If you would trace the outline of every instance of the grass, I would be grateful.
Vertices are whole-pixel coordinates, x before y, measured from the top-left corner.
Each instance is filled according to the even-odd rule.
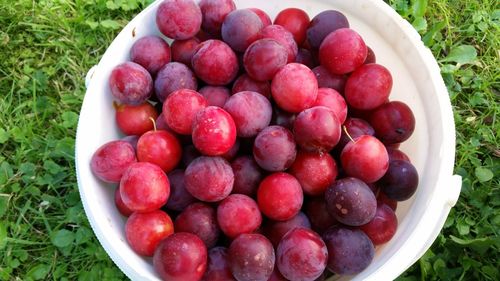
[[[16,1],[0,0],[0,177],[0,280],[121,280],[126,278],[108,257],[95,238],[82,209],[76,183],[73,151],[78,112],[85,92],[83,78],[89,68],[96,63],[121,27],[147,5],[147,1],[63,0]],[[500,145],[499,137],[500,93],[499,61],[500,57],[500,12],[498,3],[494,0],[435,1],[415,0],[390,0],[390,4],[419,30],[425,43],[430,47],[440,64],[453,106],[457,130],[457,152],[455,172],[463,177],[462,194],[435,243],[423,257],[401,276],[398,280],[499,280],[500,257],[499,253],[500,197],[499,167]]]

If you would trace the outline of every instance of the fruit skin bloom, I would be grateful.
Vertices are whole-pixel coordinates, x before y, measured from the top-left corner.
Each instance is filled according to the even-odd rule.
[[[161,33],[170,38],[177,40],[184,40],[195,36],[200,30],[202,19],[202,14],[198,5],[193,0],[164,0],[158,8],[156,16],[156,23]]]

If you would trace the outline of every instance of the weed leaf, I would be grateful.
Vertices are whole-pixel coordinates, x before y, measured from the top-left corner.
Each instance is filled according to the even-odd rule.
[[[69,246],[74,241],[75,237],[74,233],[70,231],[65,229],[62,229],[55,232],[51,235],[51,240],[52,242],[55,246],[60,248]]]
[[[494,176],[492,171],[489,169],[482,167],[477,167],[475,170],[475,174],[477,178],[480,182],[485,182],[491,180],[493,177]]]
[[[443,59],[444,62],[455,62],[459,64],[467,64],[471,63],[475,61],[477,56],[477,52],[475,48],[473,46],[469,45],[462,45],[452,49],[446,58]]]

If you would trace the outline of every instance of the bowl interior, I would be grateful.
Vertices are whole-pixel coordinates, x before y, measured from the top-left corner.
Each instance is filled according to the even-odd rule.
[[[401,150],[408,154],[420,174],[420,182],[418,191],[412,198],[398,205],[397,214],[399,222],[398,232],[390,242],[378,249],[374,262],[362,273],[356,277],[361,279],[374,271],[380,271],[393,254],[401,250],[406,238],[412,231],[412,226],[423,212],[433,196],[439,175],[442,171],[443,161],[437,157],[444,155],[446,148],[446,125],[442,119],[443,114],[443,98],[439,95],[448,95],[437,91],[432,79],[436,78],[435,73],[431,73],[415,43],[417,34],[405,30],[405,22],[381,1],[376,0],[334,1],[280,0],[248,1],[235,1],[238,8],[257,7],[267,12],[273,20],[280,10],[290,7],[297,7],[306,11],[312,17],[324,10],[335,9],[344,13],[348,18],[352,28],[360,34],[376,54],[377,62],[385,66],[391,71],[394,83],[390,99],[402,101],[410,105],[416,118],[416,128],[412,137],[401,146]],[[90,82],[81,111],[76,141],[77,169],[79,188],[86,213],[97,236],[108,253],[121,269],[132,279],[157,280],[150,259],[137,256],[128,246],[124,234],[125,218],[121,216],[114,206],[113,197],[114,185],[105,184],[94,177],[90,171],[89,162],[94,151],[104,143],[122,137],[115,124],[114,113],[108,82],[109,74],[116,65],[129,59],[128,52],[134,41],[143,36],[153,34],[160,35],[155,23],[155,11],[161,1],[156,1],[129,23],[108,48],[100,62]]]

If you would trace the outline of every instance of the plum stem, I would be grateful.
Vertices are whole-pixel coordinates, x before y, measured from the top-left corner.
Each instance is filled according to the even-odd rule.
[[[150,117],[149,118],[153,124],[154,129],[155,133],[157,130],[156,123],[154,119],[155,118]]]
[[[353,139],[347,130],[346,126],[344,124],[343,129],[344,131],[350,140],[354,143],[355,143],[354,139]]]

